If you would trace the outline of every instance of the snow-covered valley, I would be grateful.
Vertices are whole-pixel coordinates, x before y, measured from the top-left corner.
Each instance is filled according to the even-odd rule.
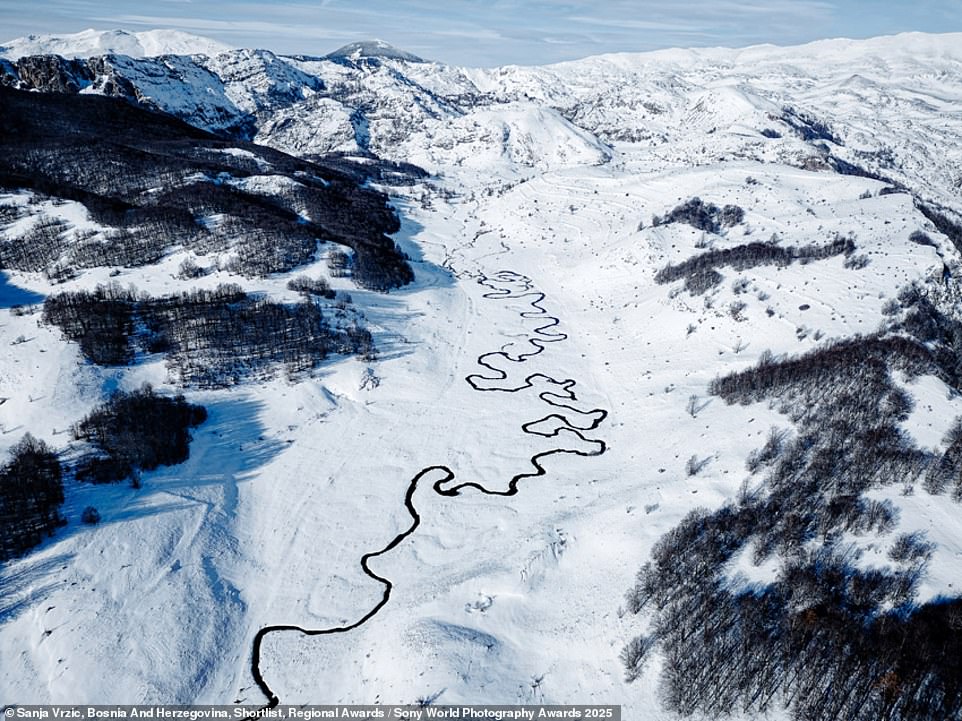
[[[890,387],[876,402],[878,417],[895,417],[901,444],[862,449],[858,426],[831,474],[850,485],[811,494],[856,510],[798,520],[815,525],[763,554],[758,519],[718,563],[725,590],[763,595],[817,554],[833,548],[847,560],[848,583],[870,585],[869,570],[916,574],[907,596],[858,589],[837,604],[908,624],[914,609],[957,605],[962,565],[961,485],[927,483],[936,467],[959,473],[955,419],[962,416],[957,374],[940,359],[952,350],[960,309],[962,64],[960,36],[909,35],[860,42],[608,56],[543,68],[468,69],[356,52],[328,58],[281,58],[260,50],[136,59],[112,54],[83,67],[0,59],[8,84],[31,90],[72,72],[80,94],[118,93],[212,131],[244,132],[255,142],[298,156],[331,154],[414,163],[431,173],[395,184],[390,173],[368,182],[390,194],[402,228],[391,236],[410,259],[415,281],[385,294],[360,288],[329,270],[330,242],[297,270],[250,277],[221,262],[229,250],[173,247],[149,265],[87,267],[58,284],[43,273],[6,268],[0,290],[0,420],[4,452],[28,432],[69,456],[80,451],[67,430],[115,389],[155,388],[205,406],[209,417],[193,431],[189,460],[142,474],[141,488],[65,480],[64,528],[0,571],[0,703],[267,703],[272,692],[282,703],[620,703],[625,719],[677,719],[679,646],[662,608],[625,599],[640,568],[658,557],[658,544],[701,508],[707,528],[726,503],[745,509],[781,493],[775,460],[745,465],[775,435],[785,447],[807,436],[819,403],[841,385],[755,387],[752,403],[713,382],[739,372],[818,355],[855,338],[906,338],[934,360],[904,364],[895,349],[828,367],[833,380],[877,372]],[[57,293],[114,281],[159,296],[226,282],[286,303],[298,299],[287,283],[295,274],[321,278],[353,301],[324,312],[361,318],[373,335],[378,358],[334,354],[306,376],[278,374],[219,389],[186,384],[155,354],[117,368],[97,365],[30,307]],[[4,242],[14,243],[40,214],[62,219],[66,233],[101,232],[80,201],[44,201],[29,190],[3,189],[0,206],[27,208],[4,216]],[[891,695],[872,666],[848,703],[815,718],[920,718],[923,694]],[[819,695],[787,684],[766,708],[740,698],[724,709],[735,718],[791,718],[787,706]],[[872,453],[893,459],[895,473],[849,484],[844,466]],[[221,181],[245,189],[284,186],[272,155],[246,176]],[[693,710],[717,716],[725,702],[689,675]],[[642,633],[655,640],[629,683],[623,649]],[[717,225],[683,207],[693,198],[742,213]],[[903,563],[893,549],[906,533],[929,544],[927,560]],[[788,601],[792,620],[833,608],[814,593]],[[920,294],[941,320],[919,332]],[[178,270],[189,257],[211,272],[190,280]],[[816,461],[804,455],[798,482],[815,476]],[[80,510],[93,505],[103,520],[83,525]],[[695,543],[676,557],[679,567],[702,552]],[[746,246],[770,260],[733,260]],[[80,57],[107,41],[84,36]],[[683,263],[700,255],[707,270],[687,272]],[[863,521],[863,505],[888,519]],[[835,452],[817,438],[806,447]],[[665,283],[665,266],[683,269]]]

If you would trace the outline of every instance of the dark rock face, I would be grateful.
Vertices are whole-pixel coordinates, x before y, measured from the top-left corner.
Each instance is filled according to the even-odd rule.
[[[417,56],[379,40],[350,43],[325,56],[325,59],[357,62],[358,61],[376,59],[390,59],[418,63],[427,62]]]
[[[48,93],[74,94],[89,88],[94,93],[123,99],[151,110],[170,113],[192,124],[230,138],[249,140],[256,134],[258,117],[299,102],[309,95],[326,89],[322,79],[302,72],[267,50],[237,50],[221,58],[170,55],[147,58],[133,58],[123,55],[109,54],[80,59],[66,59],[56,55],[25,56],[17,60],[0,59],[0,85]],[[231,94],[231,89],[244,87],[241,100]]]
[[[114,72],[108,61],[108,57],[96,57],[87,60],[88,70],[95,79],[93,84],[101,93],[110,97],[124,98],[135,102],[139,102],[139,94],[133,84],[127,79]]]
[[[18,79],[16,66],[8,60],[0,58],[0,85],[7,86],[16,86]]]
[[[84,60],[69,60],[56,55],[39,55],[20,58],[15,64],[10,63],[10,69],[14,71],[19,82],[17,84],[22,88],[54,93],[76,93],[93,82],[94,76]]]

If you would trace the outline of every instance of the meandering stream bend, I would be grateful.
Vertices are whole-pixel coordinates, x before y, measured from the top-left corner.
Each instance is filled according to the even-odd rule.
[[[560,324],[560,319],[550,315],[541,304],[546,300],[545,294],[536,290],[530,278],[506,269],[489,277],[481,273],[472,274],[478,283],[490,289],[483,297],[491,299],[532,299],[529,303],[532,310],[520,312],[521,318],[543,318],[546,322],[532,331],[533,336],[524,341],[532,350],[512,354],[504,349],[479,355],[476,363],[491,375],[473,374],[464,379],[475,390],[483,392],[517,392],[534,387],[535,381],[542,381],[558,389],[539,393],[540,400],[560,411],[523,425],[522,432],[547,438],[556,438],[563,432],[571,433],[595,450],[586,451],[560,447],[538,453],[529,458],[534,471],[519,473],[511,478],[505,490],[491,490],[479,482],[469,481],[448,486],[455,478],[454,472],[444,464],[424,467],[410,481],[403,502],[412,520],[410,525],[398,534],[383,548],[363,555],[359,562],[365,574],[383,586],[381,600],[358,620],[346,625],[317,629],[311,629],[289,624],[268,625],[259,629],[253,640],[251,671],[256,684],[268,700],[264,709],[274,708],[281,702],[262,674],[260,666],[262,645],[267,635],[280,632],[297,632],[307,636],[316,636],[340,634],[359,628],[381,611],[390,600],[394,583],[370,569],[370,561],[393,550],[418,528],[422,519],[412,500],[420,484],[427,477],[438,474],[431,487],[438,495],[452,498],[469,488],[491,496],[512,496],[518,493],[520,481],[545,475],[546,471],[540,460],[553,455],[568,454],[589,457],[603,454],[608,448],[603,440],[587,438],[584,434],[597,428],[609,414],[601,408],[583,411],[572,405],[578,401],[574,388],[577,382],[572,379],[559,380],[541,373],[529,374],[519,386],[507,388],[493,385],[508,379],[508,373],[493,364],[498,357],[513,363],[522,363],[544,351],[546,345],[568,339],[565,333],[555,330]],[[537,430],[535,426],[553,420],[561,424],[552,431]],[[573,422],[568,414],[574,414],[581,422]],[[520,286],[516,291],[510,286]]]

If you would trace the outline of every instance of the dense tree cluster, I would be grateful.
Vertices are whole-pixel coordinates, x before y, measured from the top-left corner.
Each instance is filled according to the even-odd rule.
[[[898,296],[899,303],[903,310],[902,318],[893,326],[894,330],[905,332],[929,349],[939,374],[946,383],[956,389],[962,391],[962,322],[948,309],[958,302],[958,291],[951,286],[946,287],[931,282],[926,285],[914,283],[903,289]]]
[[[106,231],[85,234],[69,232],[61,221],[42,217],[19,237],[0,244],[0,266],[32,271],[46,271],[58,267],[137,266],[155,262],[177,246],[201,253],[229,253],[228,269],[249,277],[287,271],[314,259],[320,242],[331,241],[354,251],[353,279],[363,287],[384,291],[409,283],[414,277],[406,258],[389,236],[401,227],[384,194],[362,185],[356,176],[342,172],[347,162],[308,162],[265,147],[221,139],[162,114],[148,112],[117,99],[82,95],[44,95],[0,87],[0,188],[33,190],[41,196],[79,201]]]
[[[165,353],[169,370],[182,382],[207,387],[224,387],[249,379],[269,377],[281,368],[291,375],[312,370],[330,353],[356,353],[370,359],[376,353],[371,333],[356,322],[332,327],[316,301],[307,298],[299,304],[289,305],[245,293],[236,285],[222,285],[214,290],[198,290],[155,299],[117,286],[98,286],[93,292],[81,291],[49,296],[44,304],[43,321],[58,326],[68,339],[78,342],[85,357],[99,365],[127,365],[140,353]]]
[[[655,275],[655,281],[662,284],[685,278],[685,288],[693,294],[699,294],[719,284],[723,279],[716,269],[722,267],[730,267],[740,271],[764,265],[777,265],[786,266],[796,262],[806,262],[824,259],[844,254],[851,255],[856,247],[853,239],[838,236],[829,243],[820,245],[813,244],[799,247],[779,245],[773,242],[754,242],[733,247],[707,251],[678,264],[668,264]]]
[[[64,499],[61,466],[55,453],[43,442],[27,434],[10,450],[10,458],[0,469],[0,562],[17,556],[41,542],[44,537],[52,534],[55,528],[65,523],[59,509]]]
[[[944,209],[934,207],[916,199],[916,207],[929,221],[933,223],[938,231],[947,236],[957,249],[962,253],[962,225],[949,217]]]
[[[882,334],[836,342],[794,358],[776,359],[767,353],[756,367],[715,380],[710,391],[731,403],[773,402],[796,423],[795,435],[775,431],[747,463],[752,476],[737,500],[715,511],[697,510],[659,541],[628,596],[628,610],[651,616],[650,632],[626,645],[621,656],[630,679],[639,676],[651,648],[658,647],[664,659],[662,688],[667,706],[683,714],[701,713],[713,717],[738,711],[765,712],[784,705],[795,718],[846,721],[941,721],[962,715],[962,678],[957,669],[962,646],[962,599],[937,599],[920,605],[914,594],[932,550],[921,534],[901,534],[890,546],[891,567],[866,567],[844,536],[888,535],[898,523],[894,505],[867,496],[872,488],[930,478],[935,468],[942,478],[958,472],[962,451],[962,430],[953,429],[943,456],[917,448],[900,427],[911,409],[911,399],[891,377],[894,369],[909,377],[944,372],[936,350],[914,337]],[[772,584],[750,584],[726,571],[744,553],[753,563],[772,562],[778,570]]]
[[[872,400],[890,366],[914,377],[934,370],[934,359],[929,349],[914,340],[897,335],[885,336],[874,335],[862,337],[858,336],[827,344],[803,355],[791,358],[777,359],[768,352],[763,353],[757,365],[744,371],[715,379],[710,386],[710,391],[731,403],[751,403],[760,401],[772,396],[779,398],[786,413],[795,416],[790,405],[805,392],[818,393],[824,383],[837,380],[836,375],[844,374],[846,367],[850,367],[852,380],[843,383],[844,387],[856,382],[868,390],[858,392]]]
[[[919,245],[933,247],[937,247],[935,241],[926,233],[922,231],[916,230],[909,235],[909,241]]]
[[[725,205],[722,209],[711,203],[705,203],[699,197],[695,197],[677,206],[664,216],[654,216],[652,220],[652,226],[679,222],[688,224],[697,229],[713,233],[717,233],[726,228],[732,227],[742,222],[744,218],[744,210],[736,205]]]
[[[68,339],[78,343],[84,356],[98,365],[116,366],[129,364],[133,359],[134,316],[137,300],[136,294],[115,286],[98,286],[93,292],[81,291],[50,296],[44,302],[42,319],[45,323],[58,326]]]
[[[392,186],[412,185],[428,178],[429,174],[425,169],[411,163],[394,161],[372,156],[366,158],[361,162],[357,162],[355,152],[348,155],[333,153],[322,156],[310,155],[306,157],[327,167],[335,169],[340,172],[355,179],[358,183],[363,184],[372,182]]]
[[[350,270],[352,263],[350,255],[340,250],[334,250],[328,255],[327,262],[328,269],[333,278],[350,276]]]
[[[179,266],[177,276],[182,280],[190,280],[200,278],[208,274],[209,268],[201,267],[193,258],[189,257],[183,260]]]
[[[64,236],[68,226],[65,222],[56,218],[42,217],[15,242],[0,242],[0,267],[36,272],[42,272],[57,262],[70,245]]]
[[[319,296],[328,299],[334,299],[337,293],[330,286],[329,282],[324,277],[312,278],[305,276],[299,276],[290,280],[287,285],[288,289],[307,295]]]
[[[828,165],[839,174],[859,177],[863,177],[892,184],[895,188],[899,186],[897,182],[887,177],[858,165],[832,155],[828,153],[827,158]]]
[[[888,186],[883,188],[879,191],[879,195],[882,196],[894,194],[908,194],[908,191],[901,184],[896,186]]]
[[[76,473],[78,480],[100,483],[119,481],[128,478],[136,478],[141,470],[152,470],[161,465],[175,465],[187,460],[189,453],[190,429],[201,424],[208,415],[202,406],[189,404],[183,396],[167,397],[156,394],[148,384],[135,392],[117,392],[106,402],[96,408],[72,428],[73,439],[89,442],[96,450],[96,454],[79,463]]]
[[[414,280],[414,275],[405,255],[397,245],[392,243],[389,247],[377,247],[360,250],[352,257],[351,272],[351,277],[355,283],[366,289],[383,292],[408,284]]]
[[[764,713],[788,706],[793,718],[826,721],[942,721],[959,718],[962,708],[962,676],[958,672],[958,659],[962,649],[962,599],[941,599],[920,605],[907,602],[919,573],[917,564],[900,564],[896,571],[859,569],[857,560],[834,543],[803,551],[782,566],[773,584],[739,587],[718,571],[742,549],[744,526],[752,524],[751,514],[733,506],[714,513],[695,511],[655,546],[652,561],[643,568],[629,597],[630,611],[650,610],[655,617],[649,634],[633,639],[621,653],[630,679],[640,674],[649,651],[658,644],[663,652],[662,698],[669,708],[686,716],[699,712],[713,719],[739,711]]]
[[[941,494],[950,486],[952,486],[952,496],[957,502],[962,502],[962,426],[957,422],[950,430],[944,440],[947,449],[935,462],[930,464],[924,479],[924,489],[931,494]]]
[[[845,145],[842,139],[836,135],[829,125],[810,114],[796,109],[790,106],[784,106],[780,116],[769,116],[774,120],[779,120],[789,126],[799,138],[806,141],[821,140],[827,140],[839,146]]]

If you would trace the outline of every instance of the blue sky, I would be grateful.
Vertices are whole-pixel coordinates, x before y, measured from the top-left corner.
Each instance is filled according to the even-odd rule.
[[[118,0],[113,2],[100,0],[0,0],[0,41],[31,33],[68,33],[88,28],[141,30],[165,26],[205,35],[239,46],[262,47],[285,53],[322,54],[354,40],[379,38],[429,59],[462,65],[539,64],[616,51],[641,51],[669,47],[725,46],[738,47],[759,43],[794,44],[827,37],[865,37],[913,30],[945,32],[962,30],[962,0],[916,0],[888,2],[873,0],[701,0],[674,3],[639,0],[285,0],[270,3],[241,0]]]

